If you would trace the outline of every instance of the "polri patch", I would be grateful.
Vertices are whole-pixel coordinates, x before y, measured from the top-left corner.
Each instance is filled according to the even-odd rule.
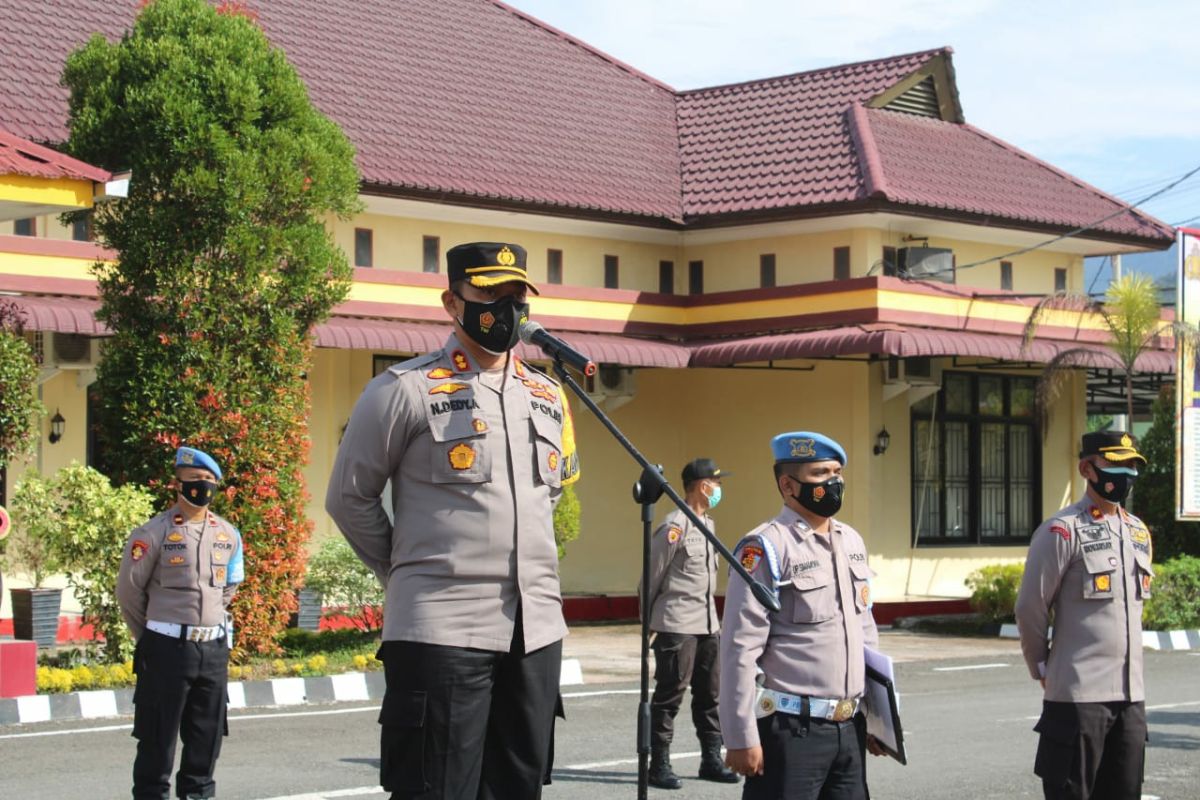
[[[677,526],[673,525],[668,528],[667,537],[669,543],[672,544],[678,542],[682,535],[682,529]]]
[[[148,549],[148,543],[139,539],[132,542],[130,550],[130,556],[132,561],[136,562],[141,560],[145,555]]]
[[[459,443],[449,450],[448,455],[449,462],[452,468],[457,471],[463,471],[468,469],[475,463],[476,457],[476,452],[471,446],[465,443]]]
[[[744,547],[741,554],[740,562],[745,569],[752,572],[758,565],[764,556],[764,551],[760,546],[751,544]]]
[[[1094,575],[1094,589],[1096,592],[1107,593],[1111,592],[1111,578],[1109,574]]]

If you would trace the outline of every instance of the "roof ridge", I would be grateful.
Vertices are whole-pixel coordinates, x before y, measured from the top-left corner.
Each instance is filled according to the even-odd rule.
[[[780,75],[686,90],[681,90],[676,93],[681,96],[698,94],[731,88],[767,84],[825,72],[833,72],[852,68],[922,56],[929,60],[939,55],[953,55],[953,48],[948,45],[939,48],[894,55],[885,57],[835,65]]]
[[[860,103],[853,103],[845,112],[851,137],[863,176],[867,198],[890,199],[881,157],[864,106]]]
[[[514,7],[500,0],[486,0],[497,7],[580,48],[628,73],[634,77],[673,94],[678,94],[677,90],[665,83],[641,71],[627,63],[555,27],[532,15]]]
[[[966,129],[983,139],[1063,178],[1081,188],[1103,199],[1124,208],[1127,213],[1140,218],[1152,226],[1174,235],[1174,228],[1130,203],[1116,197],[1065,171],[1033,155],[1022,149],[984,131],[968,123],[959,123]],[[940,119],[933,122],[945,122]],[[885,109],[874,109],[881,111]]]

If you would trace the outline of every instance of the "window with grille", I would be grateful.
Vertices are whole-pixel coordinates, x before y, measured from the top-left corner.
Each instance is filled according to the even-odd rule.
[[[912,514],[914,538],[918,545],[1009,545],[1027,542],[1040,519],[1040,449],[1034,410],[1035,378],[986,374],[944,372],[942,391],[912,406]]]

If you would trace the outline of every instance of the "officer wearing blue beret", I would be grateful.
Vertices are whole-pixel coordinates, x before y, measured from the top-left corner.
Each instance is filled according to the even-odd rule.
[[[864,800],[868,797],[863,756],[868,744],[865,719],[859,709],[865,681],[864,645],[877,646],[878,636],[871,610],[871,577],[865,543],[855,530],[836,519],[845,490],[843,469],[847,461],[845,450],[834,440],[817,432],[800,431],[781,434],[771,440],[776,485],[784,503],[778,515],[745,536],[734,550],[741,563],[755,578],[777,590],[782,610],[774,614],[756,600],[742,580],[729,582],[721,638],[721,671],[719,716],[730,768],[746,777],[743,800]]]
[[[178,488],[176,504],[132,532],[125,546],[116,592],[121,611],[136,641],[134,667],[136,674],[134,736],[139,741],[133,772],[134,800],[161,800],[169,797],[176,741],[182,732],[183,750],[175,787],[179,798],[212,798],[215,791],[214,771],[226,725],[226,694],[229,652],[232,642],[232,623],[227,611],[244,573],[242,539],[236,527],[207,509],[217,492],[223,471],[209,453],[183,446],[175,454],[175,476]]]

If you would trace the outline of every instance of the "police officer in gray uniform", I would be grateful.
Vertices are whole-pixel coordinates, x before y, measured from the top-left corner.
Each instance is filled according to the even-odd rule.
[[[387,587],[382,651],[387,686],[381,714],[381,784],[394,798],[510,800],[539,797],[550,750],[561,665],[561,641],[567,632],[562,612],[551,510],[563,487],[579,477],[569,408],[560,385],[514,356],[520,322],[528,316],[527,290],[537,291],[526,275],[524,249],[511,243],[472,243],[447,252],[449,286],[441,298],[455,329],[442,349],[392,367],[369,383],[351,414],[330,480],[325,506],[353,548]],[[382,493],[390,478],[394,525],[384,512]]]
[[[743,581],[731,580],[727,590],[721,641],[720,720],[730,768],[746,777],[743,800],[861,800],[867,797],[864,752],[868,745],[864,715],[858,712],[865,681],[864,645],[877,646],[878,635],[872,613],[871,577],[864,540],[855,530],[833,518],[842,505],[846,453],[836,441],[814,431],[778,434],[771,442],[777,487],[785,503],[778,516],[749,533],[734,550],[741,563],[756,579],[776,588],[782,608],[775,614],[758,602]],[[881,753],[872,742],[871,752]]]
[[[651,709],[651,760],[647,782],[656,788],[681,789],[683,783],[671,768],[669,751],[673,738],[674,720],[689,684],[692,691],[692,717],[701,746],[700,778],[719,782],[736,783],[739,777],[724,766],[721,755],[722,742],[717,711],[719,680],[719,624],[715,599],[719,555],[680,509],[669,513],[651,538],[651,556],[649,589],[650,627],[655,634],[655,689]],[[707,457],[688,462],[681,473],[686,502],[712,532],[716,527],[707,513],[722,500],[722,478],[729,476]]]
[[[1144,599],[1150,597],[1152,542],[1146,525],[1120,507],[1146,459],[1137,451],[1134,438],[1119,430],[1084,434],[1078,468],[1088,485],[1084,498],[1047,519],[1033,534],[1015,610],[1022,648],[1031,676],[1044,687],[1043,713],[1034,729],[1041,734],[1033,771],[1041,778],[1047,800],[1137,800],[1141,795],[1146,735],[1141,618]]]
[[[134,667],[137,677],[133,736],[139,740],[132,778],[134,800],[161,800],[169,796],[176,741],[182,733],[183,749],[175,787],[179,798],[212,798],[215,791],[214,770],[226,729],[227,678],[232,629],[227,610],[244,575],[242,539],[236,527],[207,509],[217,491],[223,473],[213,457],[199,450],[183,446],[176,452],[175,469],[179,490],[176,505],[130,533],[119,572],[116,594],[121,612],[136,641]]]

